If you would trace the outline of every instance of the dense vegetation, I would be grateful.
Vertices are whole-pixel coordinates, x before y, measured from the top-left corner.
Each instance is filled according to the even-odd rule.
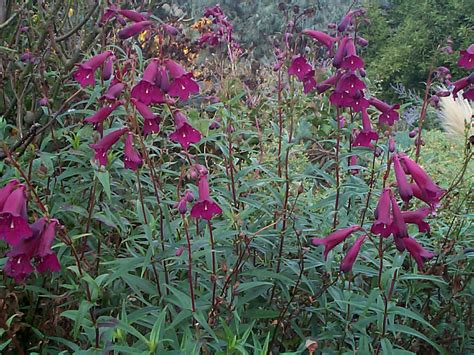
[[[474,91],[472,21],[464,1],[396,1],[360,3],[323,1],[261,2],[197,2],[131,1],[48,1],[0,2],[0,242],[2,281],[0,288],[0,349],[3,353],[232,354],[354,354],[460,354],[474,352],[472,321],[474,217],[471,116],[461,117],[454,140],[447,137],[434,122],[441,108],[448,119],[455,114],[442,105],[452,95],[469,107]]]

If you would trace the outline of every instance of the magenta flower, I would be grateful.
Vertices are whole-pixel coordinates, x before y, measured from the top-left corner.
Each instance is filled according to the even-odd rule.
[[[5,204],[5,202],[10,195],[14,190],[20,183],[17,179],[12,179],[14,180],[9,181],[5,186],[0,189],[0,212],[2,211]]]
[[[338,32],[344,32],[347,28],[350,24],[351,25],[353,17],[357,12],[357,10],[354,10],[350,11],[346,14],[337,27]]]
[[[473,83],[474,76],[470,75],[457,80],[457,81],[451,83],[452,87],[453,85],[452,94],[455,99],[457,98],[457,93],[462,90],[463,90],[471,84]]]
[[[355,70],[364,68],[365,63],[364,62],[356,53],[356,48],[354,42],[355,41],[351,38],[347,41],[346,46],[346,55],[342,62],[342,68],[352,71],[356,71]]]
[[[424,265],[423,260],[424,259],[428,259],[432,258],[436,255],[435,254],[425,249],[413,238],[409,237],[410,238],[405,238],[404,243],[408,251],[415,260],[420,271],[422,270]]]
[[[384,188],[381,194],[376,208],[374,212],[375,220],[372,225],[371,230],[372,233],[380,235],[384,237],[388,237],[392,232],[391,223],[392,225],[391,212],[391,201],[390,196],[391,192],[390,188]]]
[[[124,127],[116,130],[103,137],[99,142],[95,144],[91,144],[90,147],[95,150],[95,154],[94,159],[98,161],[99,165],[103,166],[107,165],[108,159],[107,154],[110,149],[120,138],[124,134],[128,131],[128,128]]]
[[[413,178],[415,182],[418,186],[423,197],[422,200],[428,200],[430,205],[434,205],[439,202],[440,199],[444,192],[444,190],[434,183],[427,173],[414,161],[409,158],[405,155],[400,155],[401,162],[403,163],[405,169]]]
[[[73,75],[74,79],[82,86],[80,87],[85,87],[89,85],[94,86],[95,84],[95,72],[105,61],[108,57],[113,55],[112,51],[107,51],[93,57],[85,62],[81,64],[79,64],[77,69]]]
[[[50,271],[53,272],[60,270],[60,265],[58,260],[51,248],[54,239],[56,226],[60,223],[53,218],[48,224],[44,216],[31,225],[32,237],[27,239],[23,239],[19,244],[13,246],[12,250],[7,253],[8,259],[4,269],[5,273],[9,276],[14,278],[17,283],[23,282],[34,270],[33,266],[31,262],[34,258],[37,271],[42,272]]]
[[[343,36],[340,40],[338,46],[338,47],[335,53],[333,61],[333,66],[337,68],[340,68],[344,58],[346,55],[346,44],[349,39],[349,37],[347,36]]]
[[[142,102],[146,105],[155,104],[161,104],[165,102],[165,99],[163,94],[159,87],[156,84],[156,79],[158,71],[158,59],[153,59],[148,65],[145,69],[143,75],[142,80],[136,85],[132,89],[131,93],[131,97],[136,99]]]
[[[352,95],[352,102],[350,106],[355,112],[360,112],[368,108],[369,104],[369,102],[364,96],[364,95],[363,91],[359,91]]]
[[[469,89],[464,91],[463,94],[464,99],[472,101],[474,101],[474,88],[472,87]]]
[[[25,185],[20,184],[11,192],[5,200],[2,208],[0,212],[0,239],[5,241],[10,245],[14,246],[20,243],[24,239],[30,238],[32,235],[32,231],[28,224],[27,217],[26,206],[27,198],[26,200]]]
[[[121,101],[117,101],[109,105],[107,105],[101,108],[91,116],[87,117],[84,121],[84,122],[93,124],[94,128],[101,134],[103,133],[103,123],[107,118],[116,108],[122,104],[122,102]]]
[[[330,52],[332,49],[334,44],[337,39],[323,32],[319,31],[306,29],[302,31],[303,34],[307,34],[308,35],[326,47]]]
[[[179,30],[175,27],[171,25],[167,24],[162,24],[161,27],[168,35],[172,36],[176,36],[179,32]]]
[[[142,22],[137,22],[130,25],[124,28],[120,31],[118,33],[118,37],[123,40],[124,40],[139,34],[152,25],[152,21],[140,21]]]
[[[401,166],[398,155],[394,155],[393,158],[395,176],[397,181],[398,189],[400,196],[404,202],[409,202],[413,195],[413,191],[412,191],[410,183],[408,181],[404,171],[402,167]]]
[[[121,15],[125,17],[134,22],[142,22],[148,20],[149,16],[147,14],[143,14],[135,11],[133,10],[123,9],[119,9],[118,12]]]
[[[336,85],[338,80],[339,80],[340,76],[339,74],[335,74],[325,80],[317,84],[316,87],[318,94],[321,94],[328,90]]]
[[[378,136],[377,132],[372,129],[371,122],[368,114],[366,109],[362,109],[362,122],[363,128],[358,134],[353,142],[353,146],[373,147],[371,143],[372,140],[378,140]]]
[[[122,93],[125,87],[124,83],[118,82],[110,85],[106,93],[100,97],[101,101],[106,99],[112,101],[113,101],[117,100]]]
[[[207,178],[207,175],[201,175],[199,182],[199,199],[194,205],[191,210],[191,217],[197,218],[201,218],[206,220],[210,220],[213,216],[221,214],[222,210],[218,204],[210,198],[209,193],[209,186]]]
[[[353,104],[354,100],[352,96],[349,92],[336,90],[330,95],[329,99],[331,104],[340,107],[351,107]]]
[[[402,215],[405,222],[406,223],[412,224],[416,224],[418,227],[418,231],[421,232],[429,232],[430,230],[430,225],[426,222],[423,220],[431,213],[431,209],[426,207],[422,207],[414,211],[402,211]]]
[[[171,78],[175,79],[180,77],[186,74],[186,70],[181,65],[174,61],[170,59],[169,59],[165,61],[165,63],[166,69],[169,71]]]
[[[313,67],[309,64],[304,56],[300,55],[301,56],[295,56],[292,60],[291,64],[288,69],[288,73],[290,76],[292,75],[297,77],[299,81],[303,81],[306,75],[310,73]]]
[[[170,79],[166,70],[165,66],[162,65],[158,67],[158,69],[156,77],[156,84],[164,93],[168,92],[168,91],[170,84]]]
[[[391,202],[393,221],[391,227],[392,232],[394,239],[395,244],[398,250],[401,251],[405,250],[404,240],[409,237],[406,224],[403,218],[402,213],[398,205],[396,200],[392,194],[391,197]]]
[[[393,125],[395,121],[399,119],[399,114],[396,110],[400,108],[400,104],[390,105],[374,97],[369,98],[369,103],[382,113],[379,115],[379,120],[381,124],[385,124],[391,126]]]
[[[127,136],[125,140],[124,149],[124,154],[123,159],[125,168],[128,169],[135,171],[141,166],[143,162],[141,156],[138,152],[133,146],[133,134],[129,132],[128,132]]]
[[[470,70],[474,67],[474,44],[472,44],[465,50],[461,50],[460,52],[460,56],[458,62],[458,66],[459,66],[465,69]]]
[[[131,100],[134,105],[139,113],[143,116],[144,120],[143,125],[143,133],[145,136],[154,133],[158,133],[160,130],[161,117],[153,113],[148,106],[141,102],[133,98]]]
[[[326,261],[327,259],[328,253],[335,247],[345,240],[349,235],[358,230],[362,228],[358,225],[354,225],[354,226],[343,228],[335,231],[327,236],[323,238],[312,238],[310,242],[314,245],[324,245],[325,249],[323,254]]]
[[[350,92],[348,93],[352,95],[356,94],[359,90],[362,90],[366,88],[366,86],[364,82],[355,74],[351,72],[348,72],[341,77],[337,84],[336,89],[338,91],[345,91]]]
[[[111,78],[113,70],[113,64],[114,56],[111,56],[106,60],[102,70],[102,79],[104,80],[108,80]]]
[[[316,87],[317,83],[314,77],[315,72],[316,71],[312,70],[306,74],[303,80],[303,90],[305,94],[309,93],[310,92]]]
[[[174,79],[169,88],[168,93],[171,96],[178,97],[183,101],[188,99],[191,94],[195,93],[199,93],[199,86],[197,82],[193,78],[193,74],[190,72],[179,77]]]
[[[181,144],[182,147],[187,150],[189,148],[190,144],[199,142],[201,139],[201,133],[189,124],[186,117],[179,111],[174,111],[175,127],[175,131],[170,135],[170,139]]]
[[[366,235],[361,235],[363,236],[358,237],[345,256],[342,261],[340,267],[340,271],[343,272],[347,272],[351,271],[357,257],[360,251],[362,245],[366,237]]]

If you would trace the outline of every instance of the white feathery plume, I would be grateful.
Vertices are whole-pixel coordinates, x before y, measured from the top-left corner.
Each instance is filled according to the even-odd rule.
[[[455,101],[452,95],[445,97],[440,97],[439,105],[440,107],[439,116],[441,124],[447,135],[451,138],[464,140],[466,127],[469,127],[468,137],[474,135],[473,119],[472,117],[474,110],[469,101],[463,98],[461,91]]]

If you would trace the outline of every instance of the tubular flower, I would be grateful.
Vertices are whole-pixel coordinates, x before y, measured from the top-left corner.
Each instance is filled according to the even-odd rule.
[[[145,136],[154,133],[158,133],[160,130],[161,117],[159,115],[155,115],[150,109],[150,108],[143,103],[133,98],[131,100],[134,105],[139,113],[141,114],[144,119],[143,126],[143,133]]]
[[[139,34],[152,25],[152,21],[140,21],[142,22],[137,22],[130,25],[124,28],[120,31],[118,33],[118,37],[123,40],[124,40]]]
[[[291,64],[288,69],[288,73],[290,76],[293,75],[297,77],[299,81],[303,81],[307,74],[311,72],[312,68],[310,64],[309,64],[304,56],[300,55],[301,56],[295,56],[292,60]]]
[[[56,219],[51,219],[48,224],[45,218],[41,218],[31,225],[32,237],[22,240],[19,244],[15,246],[7,253],[8,259],[5,265],[4,270],[7,275],[14,278],[17,283],[23,282],[34,270],[32,260],[35,260],[36,270],[42,273],[48,271],[55,272],[60,270],[60,265],[57,257],[51,249],[52,244],[54,240],[56,226],[60,223]]]
[[[190,144],[199,142],[201,139],[201,133],[189,124],[186,117],[179,111],[175,111],[174,115],[175,123],[175,131],[170,135],[170,139],[176,142],[179,142],[184,149],[189,149]]]
[[[304,34],[306,34],[317,41],[321,44],[325,46],[330,51],[332,51],[333,46],[337,39],[323,32],[314,30],[313,30],[306,29],[301,32]]]
[[[315,72],[316,71],[312,70],[306,74],[303,80],[303,89],[305,94],[309,93],[310,92],[316,87],[317,83],[314,77]]]
[[[435,184],[425,171],[414,161],[409,158],[405,155],[400,155],[401,162],[403,163],[406,172],[410,174],[419,188],[422,197],[421,199],[428,202],[431,206],[439,203],[440,199],[444,192],[445,191]]]
[[[347,28],[352,22],[353,17],[357,12],[357,10],[353,10],[351,11],[350,11],[346,14],[337,27],[338,32],[344,32]]]
[[[209,186],[207,178],[207,175],[201,175],[199,182],[199,199],[193,206],[191,210],[191,217],[197,218],[201,218],[206,220],[210,220],[213,216],[221,214],[222,210],[218,204],[210,198],[209,193]]]
[[[360,251],[362,245],[366,237],[366,235],[361,235],[363,236],[358,237],[345,256],[342,261],[340,266],[340,270],[343,272],[347,272],[351,271],[357,257]]]
[[[108,152],[113,145],[120,139],[120,137],[129,130],[125,127],[124,128],[120,128],[110,133],[102,138],[99,142],[95,144],[91,144],[90,147],[95,150],[95,154],[94,159],[98,161],[99,165],[103,166],[107,165],[108,160],[107,156]]]
[[[392,126],[395,121],[399,119],[399,114],[396,110],[400,108],[400,104],[390,105],[374,97],[369,98],[369,103],[373,106],[379,111],[381,112],[380,117],[379,115],[379,120],[381,124],[386,124]]]
[[[374,212],[375,221],[372,225],[371,230],[372,233],[380,235],[384,237],[388,237],[392,232],[391,226],[392,222],[391,215],[391,204],[390,195],[391,191],[390,188],[384,188],[381,194],[376,208]]]
[[[25,186],[21,184],[13,184],[16,188],[10,192],[4,201],[2,209],[0,211],[0,239],[5,240],[10,245],[14,246],[20,243],[24,239],[30,238],[33,235],[27,221],[26,203],[27,201],[25,191]],[[10,189],[7,184],[6,188]]]
[[[430,230],[430,225],[426,222],[423,220],[431,213],[431,209],[426,207],[422,207],[414,211],[402,211],[402,216],[406,224],[407,223],[412,224],[416,224],[418,227],[419,232],[429,232]]]
[[[113,64],[114,56],[112,56],[108,58],[103,65],[102,74],[102,79],[104,80],[108,80],[111,78],[113,70]]]
[[[368,108],[369,104],[369,102],[364,96],[363,90],[358,92],[356,92],[356,94],[352,96],[352,101],[350,107],[356,112],[360,112]]]
[[[336,74],[332,75],[332,76],[321,82],[316,85],[316,89],[319,95],[320,94],[321,94],[328,90],[332,87],[334,87],[339,79],[340,75]]]
[[[193,78],[193,74],[190,72],[179,77],[174,79],[170,86],[167,93],[171,96],[178,97],[182,100],[187,100],[191,94],[195,93],[199,93],[199,86],[197,82]]]
[[[158,59],[153,59],[148,65],[145,69],[143,75],[142,80],[136,85],[132,89],[131,93],[131,97],[136,99],[142,102],[146,105],[155,104],[160,104],[166,102],[163,94],[159,87],[156,84],[156,79],[158,71]]]
[[[353,100],[354,101],[352,96],[349,92],[345,91],[340,91],[336,90],[331,94],[329,98],[331,104],[340,107],[349,107],[353,104]]]
[[[435,254],[425,249],[413,238],[409,237],[404,239],[404,243],[406,247],[406,248],[410,254],[415,260],[420,271],[422,270],[424,265],[423,260],[424,259],[429,259],[435,256]]]
[[[79,64],[77,69],[73,75],[74,79],[82,86],[80,87],[85,87],[89,85],[94,86],[95,84],[95,72],[105,61],[109,57],[113,55],[112,51],[107,51],[93,57],[85,62],[81,64]]]
[[[474,66],[474,44],[472,44],[465,50],[461,50],[460,52],[460,56],[458,62],[458,66],[468,70],[471,70]]]
[[[102,134],[103,132],[103,123],[107,118],[116,108],[122,104],[122,102],[118,101],[117,101],[112,104],[108,105],[107,105],[101,108],[91,116],[87,117],[84,121],[85,122],[93,124],[94,128],[95,129]]]
[[[413,196],[413,192],[410,184],[408,181],[404,171],[402,167],[401,166],[398,155],[394,155],[393,157],[394,169],[398,187],[398,189],[400,196],[404,202],[408,202],[412,197]]]
[[[313,245],[324,245],[325,249],[323,254],[326,261],[327,259],[328,253],[335,247],[345,240],[346,238],[354,232],[360,229],[361,227],[357,225],[337,230],[334,232],[323,238],[312,238],[311,241]]]
[[[118,82],[114,84],[111,84],[106,93],[100,97],[101,100],[105,100],[105,99],[113,101],[117,100],[118,98],[122,93],[125,87],[124,83]]]
[[[0,189],[0,212],[2,211],[5,204],[5,202],[9,196],[13,191],[20,183],[17,179],[12,179],[14,180],[9,181],[5,186]]]
[[[355,70],[364,68],[365,63],[364,62],[356,53],[356,48],[354,42],[354,41],[351,37],[347,42],[345,48],[346,46],[346,55],[343,60],[342,63],[342,68],[352,71],[356,71]]]
[[[338,47],[335,53],[333,61],[333,66],[337,68],[340,68],[344,58],[346,55],[346,44],[349,39],[349,37],[347,36],[343,36],[339,42]]]
[[[362,90],[366,88],[366,87],[365,83],[355,74],[350,72],[345,74],[340,78],[340,79],[337,84],[336,90],[341,91],[347,91],[350,95],[354,95],[355,94],[360,90]]]
[[[362,109],[362,122],[363,128],[358,134],[353,142],[353,146],[373,147],[371,143],[372,140],[378,140],[378,136],[377,132],[372,129],[371,122],[368,114],[366,109]]]
[[[129,132],[125,140],[124,149],[124,154],[123,159],[125,168],[135,171],[141,166],[143,162],[141,156],[133,146],[133,134]]]
[[[403,218],[402,213],[398,205],[396,200],[392,194],[391,197],[391,205],[392,209],[393,221],[391,227],[392,232],[394,239],[395,244],[398,250],[401,251],[405,250],[404,240],[409,237],[406,224]]]
[[[145,21],[150,17],[146,14],[143,14],[132,10],[124,9],[119,9],[117,12],[121,15],[125,17],[134,22],[141,22]]]

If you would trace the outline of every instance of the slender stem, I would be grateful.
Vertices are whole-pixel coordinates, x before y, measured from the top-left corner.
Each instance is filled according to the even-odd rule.
[[[216,262],[215,251],[215,247],[213,235],[213,230],[211,221],[209,219],[208,224],[210,239],[211,248],[212,270],[211,280],[212,286],[212,300],[211,307],[214,307],[216,298],[216,291],[217,273]]]
[[[333,223],[333,228],[334,230],[337,226],[337,221],[339,205],[340,191],[340,164],[339,159],[340,147],[341,133],[340,114],[339,107],[337,110],[337,119],[336,121],[337,125],[336,148],[336,154],[335,159],[336,169],[335,174],[336,172],[336,192],[335,203]]]
[[[195,301],[195,296],[193,284],[192,258],[191,243],[191,242],[187,220],[185,219],[184,215],[182,215],[185,232],[187,241],[188,255],[188,279],[191,298],[192,305],[192,309],[193,313],[196,312]]]
[[[283,126],[282,107],[282,91],[281,74],[281,70],[279,70],[278,73],[278,89],[277,87],[278,95],[278,104],[277,102],[278,110],[278,121],[279,127],[278,148],[278,175],[281,179],[282,173],[281,159],[282,145]]]
[[[425,119],[428,105],[429,94],[431,87],[433,73],[433,69],[431,68],[430,68],[427,80],[425,92],[422,107],[418,124],[418,132],[417,137],[415,142],[416,146],[415,157],[415,161],[418,162],[421,150],[421,141],[423,124]]]

